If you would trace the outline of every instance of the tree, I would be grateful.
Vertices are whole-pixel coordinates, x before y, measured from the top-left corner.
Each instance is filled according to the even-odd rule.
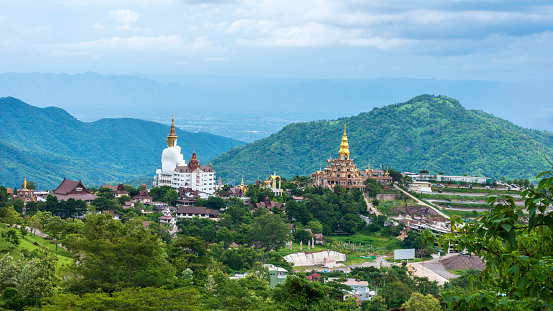
[[[315,236],[306,230],[298,229],[294,234],[294,240],[299,243],[300,241],[306,244]]]
[[[9,225],[17,224],[20,220],[20,214],[12,207],[14,206],[10,206],[6,208],[5,207],[1,208],[0,209],[0,221]]]
[[[425,169],[421,169],[423,170],[420,170],[419,174],[429,174],[429,171]]]
[[[250,230],[250,238],[256,247],[264,248],[266,251],[277,250],[285,245],[285,242],[290,240],[289,235],[289,229],[282,216],[268,213],[255,218],[254,218],[252,226]]]
[[[368,178],[366,181],[366,185],[365,189],[368,194],[368,196],[373,198],[377,196],[375,195],[382,193],[382,185],[377,181],[373,178]]]
[[[57,257],[50,251],[46,248],[41,248],[30,253],[29,259],[23,256],[15,262],[12,257],[7,255],[0,259],[0,292],[4,291],[4,296],[9,288],[15,289],[15,291],[11,291],[10,303],[17,301],[20,308],[27,306],[36,306],[40,304],[41,299],[52,295],[59,280],[56,274],[56,265]]]
[[[328,289],[323,284],[316,282],[311,282],[303,278],[295,276],[289,276],[284,283],[276,285],[270,297],[285,310],[328,310],[328,299],[327,295]]]
[[[525,200],[524,208],[528,214],[524,212],[523,208],[516,205],[513,197],[490,197],[487,202],[492,206],[488,212],[484,212],[482,217],[470,223],[464,223],[458,216],[451,220],[452,232],[437,239],[442,249],[448,249],[450,245],[460,251],[466,250],[486,260],[486,269],[477,276],[473,291],[469,293],[462,293],[447,291],[443,293],[443,304],[450,310],[545,310],[553,307],[553,284],[547,280],[553,279],[553,244],[546,242],[553,240],[553,214],[544,212],[553,200],[553,169],[539,174],[536,178],[542,178],[535,189],[526,189],[520,194]],[[431,244],[436,238],[431,232],[423,232],[424,240]]]
[[[395,182],[401,183],[403,179],[403,174],[400,172],[393,169],[389,169],[388,172],[390,177],[392,177],[392,181]]]
[[[25,206],[25,204],[21,198],[17,199],[13,202],[13,206],[14,210],[20,214],[22,214]]]
[[[178,197],[178,193],[177,192],[173,187],[166,192],[164,197],[163,200],[165,202],[169,205],[173,205],[174,206]]]
[[[76,236],[68,242],[69,247],[76,260],[70,270],[74,277],[68,277],[68,288],[71,292],[78,293],[93,292],[97,290],[105,292],[119,291],[123,288],[157,286],[172,286],[176,280],[174,269],[167,261],[164,245],[155,234],[151,234],[143,225],[140,219],[132,219],[123,225],[120,221],[113,220],[108,214],[87,214],[82,235]]]
[[[323,225],[318,221],[310,221],[307,223],[307,227],[311,229],[314,234],[322,233],[323,231]]]
[[[49,219],[46,225],[45,230],[49,235],[49,236],[56,246],[56,255],[58,251],[58,245],[59,241],[63,238],[64,234],[65,225],[65,221],[58,216],[56,216]]]
[[[371,299],[372,300],[367,300],[362,302],[361,307],[363,311],[385,311],[389,310],[389,309],[383,296],[382,295],[378,295]]]
[[[409,299],[413,290],[409,286],[402,282],[396,281],[397,282],[388,283],[381,289],[378,295],[382,295],[386,302],[389,308],[398,308]]]
[[[19,234],[15,228],[11,227],[1,232],[1,235],[4,240],[8,243],[8,248],[10,251],[14,249],[20,244],[21,240],[21,238]]]
[[[439,305],[439,301],[431,295],[429,293],[425,296],[417,292],[413,292],[411,296],[408,301],[401,306],[406,308],[411,311],[437,311],[441,310]]]
[[[207,310],[201,302],[202,296],[196,289],[185,288],[171,289],[149,287],[147,288],[138,288],[126,289],[119,292],[110,293],[96,292],[82,295],[82,296],[71,294],[59,293],[45,300],[42,309],[47,311],[76,310],[141,310],[139,311],[154,310],[166,311],[173,310],[179,310],[202,311]]]
[[[7,192],[7,188],[3,186],[0,186],[0,207],[6,207],[6,204],[9,200],[9,196]]]

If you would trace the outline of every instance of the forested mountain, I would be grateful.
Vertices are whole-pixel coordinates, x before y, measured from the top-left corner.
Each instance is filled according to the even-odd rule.
[[[100,179],[105,182],[121,182],[135,177],[154,176],[156,168],[160,168],[161,151],[166,147],[165,138],[169,132],[168,126],[153,122],[134,119],[104,119],[89,123],[79,121],[62,109],[53,107],[37,108],[12,97],[0,98],[0,182],[8,186],[20,186],[24,177],[40,184],[40,189],[52,188],[58,185],[64,177],[71,179],[82,179],[85,184],[89,183],[98,184]],[[234,147],[244,145],[241,141],[205,133],[191,133],[176,129],[179,144],[185,157],[189,158],[195,145],[199,160],[207,165],[209,160]]]
[[[347,121],[347,132],[351,154],[360,169],[365,169],[370,162],[373,168],[382,165],[405,171],[418,171],[425,168],[435,173],[482,175],[498,178],[502,176],[510,178],[530,178],[549,167],[544,156],[553,157],[553,133],[522,128],[502,119],[481,111],[465,109],[457,100],[443,96],[422,95],[405,102],[374,109],[356,116],[329,121],[317,121],[291,124],[271,136],[239,148],[233,149],[212,161],[223,182],[237,182],[243,174],[245,181],[252,182],[273,172],[287,178],[297,175],[306,175],[326,166],[326,158],[337,157],[344,126]]]

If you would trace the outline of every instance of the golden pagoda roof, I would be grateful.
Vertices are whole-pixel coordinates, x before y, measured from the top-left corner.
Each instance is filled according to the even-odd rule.
[[[168,135],[166,141],[167,139],[167,146],[170,147],[174,147],[176,143],[177,137],[175,130],[174,123],[174,115],[172,115],[172,121],[170,133]]]
[[[350,152],[349,151],[349,146],[346,131],[346,122],[344,125],[344,131],[340,146],[339,155],[340,157],[345,156],[349,156]]]

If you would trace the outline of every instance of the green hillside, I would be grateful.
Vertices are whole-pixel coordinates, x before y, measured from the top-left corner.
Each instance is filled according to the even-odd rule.
[[[467,110],[457,100],[443,96],[421,95],[406,102],[383,107],[352,117],[329,121],[318,121],[290,124],[277,133],[266,138],[229,151],[214,160],[213,165],[224,182],[238,182],[243,174],[245,181],[252,182],[259,177],[263,179],[272,171],[286,178],[296,175],[307,175],[326,165],[326,158],[337,157],[344,125],[346,121],[351,155],[360,169],[365,169],[370,162],[372,167],[386,165],[402,171],[418,171],[425,168],[435,173],[482,175],[498,178],[502,176],[509,178],[531,178],[549,166],[543,156],[553,157],[553,134],[548,132],[525,129],[481,111]]]
[[[160,168],[161,151],[166,147],[165,138],[169,131],[169,126],[153,122],[134,119],[105,119],[89,123],[79,121],[64,110],[55,107],[37,108],[12,97],[0,98],[0,182],[8,186],[20,186],[24,177],[40,184],[41,189],[56,187],[64,177],[71,179],[81,179],[86,184],[98,184],[100,177],[103,182],[120,182],[137,177],[154,176],[156,168]],[[190,133],[177,129],[178,141],[186,158],[190,157],[195,146],[200,162],[207,164],[209,160],[234,147],[244,145],[241,141],[205,133]]]

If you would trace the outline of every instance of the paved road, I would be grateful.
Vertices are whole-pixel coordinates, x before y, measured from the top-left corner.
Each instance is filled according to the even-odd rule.
[[[401,188],[394,184],[395,189],[401,191],[407,195],[411,198],[418,202],[418,204],[425,206],[433,210],[439,215],[447,219],[449,219],[451,218],[436,208],[426,203],[415,197]]]
[[[367,205],[367,211],[372,214],[374,214],[378,216],[382,214],[372,205],[372,204],[369,200],[369,199],[366,194],[363,194],[364,198]]]
[[[445,256],[422,262],[408,263],[407,267],[411,267],[414,275],[421,277],[427,277],[431,281],[437,281],[441,286],[450,279],[454,278],[458,276],[447,271],[443,265],[438,261],[440,261],[449,257],[458,255],[458,253],[453,253]]]

